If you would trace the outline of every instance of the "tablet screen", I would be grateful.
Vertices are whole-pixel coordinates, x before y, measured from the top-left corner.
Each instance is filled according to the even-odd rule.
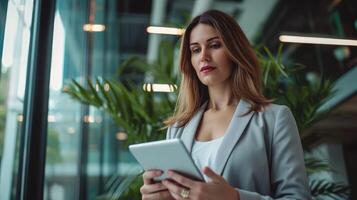
[[[164,179],[168,178],[167,173],[168,170],[172,170],[192,179],[197,180],[204,181],[202,174],[194,163],[183,143],[180,139],[170,139],[168,140],[164,140],[144,143],[131,145],[130,144],[129,149],[144,170],[160,170],[164,172],[160,177],[155,178],[156,181],[160,181]]]

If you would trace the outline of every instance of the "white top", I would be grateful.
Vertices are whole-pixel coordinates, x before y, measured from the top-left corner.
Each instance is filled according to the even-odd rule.
[[[191,154],[194,161],[200,171],[202,172],[203,167],[209,166],[213,166],[214,164],[213,163],[217,153],[219,147],[223,140],[224,136],[208,141],[200,141],[194,140]],[[210,180],[206,175],[202,173],[206,181]]]

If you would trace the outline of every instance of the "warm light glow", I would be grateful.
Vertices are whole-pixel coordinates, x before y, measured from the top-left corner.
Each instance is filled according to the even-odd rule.
[[[106,82],[103,86],[104,91],[108,92],[110,89],[110,85],[107,83]],[[95,89],[98,93],[100,90],[99,86],[100,87],[97,83],[95,86]]]
[[[99,24],[84,24],[83,26],[83,30],[89,32],[101,32],[105,30],[105,25]]]
[[[23,122],[23,115],[18,115],[17,118],[18,123],[19,122]]]
[[[48,122],[56,122],[56,117],[52,115],[49,115],[48,118]],[[17,117],[17,121],[22,122],[23,122],[23,115],[18,115]]]
[[[184,33],[184,29],[177,28],[165,27],[150,26],[146,28],[148,33],[160,34],[177,35],[182,35]]]
[[[144,91],[151,92],[174,92],[177,88],[177,86],[173,84],[144,84],[143,87]]]
[[[122,132],[118,132],[116,135],[116,137],[117,139],[123,141],[121,140],[125,140],[129,137],[128,136],[126,133]]]
[[[56,117],[52,115],[49,115],[48,118],[48,122],[56,122]]]
[[[286,35],[282,35],[278,38],[281,42],[294,43],[316,44],[331,45],[351,46],[357,46],[357,40],[345,39],[326,38],[320,37],[312,37],[300,36]]]
[[[108,83],[105,83],[104,86],[104,90],[108,92],[110,89],[110,87]]]
[[[84,122],[87,123],[94,123],[95,121],[94,117],[89,115],[85,115],[84,118]]]

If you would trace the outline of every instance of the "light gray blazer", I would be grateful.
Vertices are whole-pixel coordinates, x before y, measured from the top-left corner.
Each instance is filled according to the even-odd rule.
[[[254,112],[244,115],[250,108],[250,104],[242,99],[237,106],[219,149],[213,166],[209,166],[218,174],[224,177],[227,182],[238,190],[240,194],[241,200],[270,200],[274,199],[285,200],[307,200],[311,199],[305,168],[302,148],[295,120],[288,107],[273,104],[261,112]],[[189,152],[191,151],[196,131],[206,107],[205,103],[189,122],[183,127],[170,126],[167,132],[167,139],[176,138],[181,138]]]

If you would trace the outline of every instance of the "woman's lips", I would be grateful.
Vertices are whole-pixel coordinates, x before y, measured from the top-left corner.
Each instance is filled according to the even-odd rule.
[[[205,66],[201,68],[200,72],[205,73],[207,73],[214,70],[215,68],[216,67],[209,66]]]

